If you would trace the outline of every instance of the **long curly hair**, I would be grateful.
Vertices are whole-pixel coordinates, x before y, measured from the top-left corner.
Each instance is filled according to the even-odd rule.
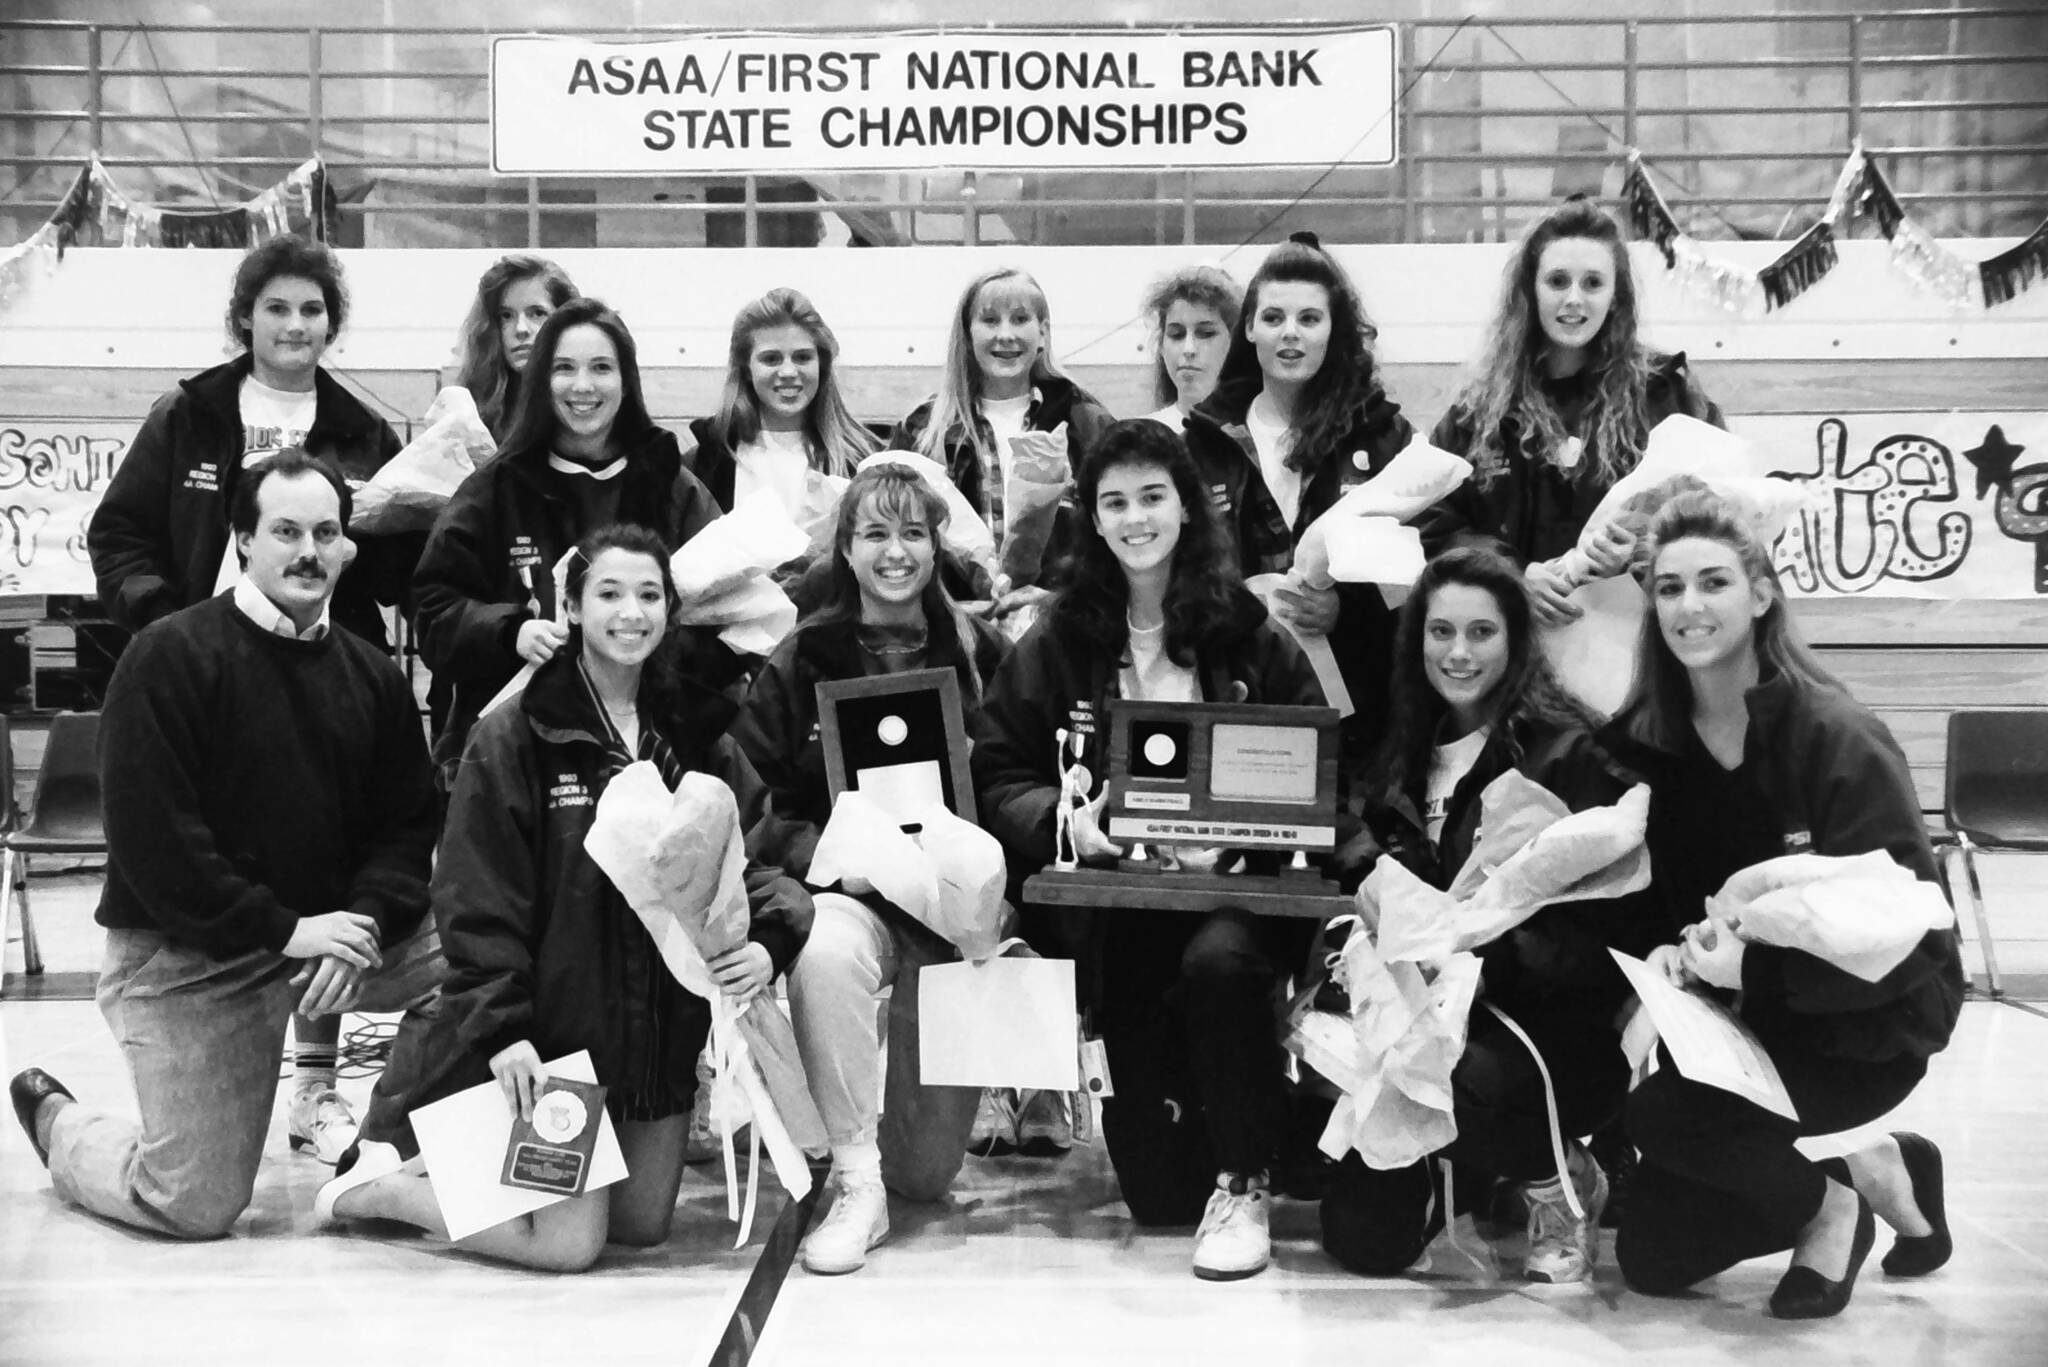
[[[455,383],[470,392],[487,429],[502,441],[515,406],[519,380],[506,359],[499,313],[506,292],[514,285],[529,279],[540,279],[555,310],[577,296],[577,289],[562,267],[544,258],[526,254],[509,254],[496,261],[479,277],[475,296],[461,327]]]
[[[1082,459],[1076,474],[1076,501],[1090,525],[1066,558],[1062,581],[1067,585],[1047,608],[1047,615],[1067,622],[1086,639],[1097,642],[1119,660],[1128,648],[1129,585],[1123,566],[1093,523],[1099,489],[1108,472],[1119,467],[1153,468],[1168,475],[1188,516],[1173,555],[1165,598],[1165,651],[1178,665],[1192,667],[1200,650],[1232,620],[1234,603],[1242,588],[1228,540],[1183,437],[1149,418],[1122,420],[1110,426]]]
[[[808,334],[818,354],[818,389],[803,416],[803,429],[811,466],[831,475],[849,476],[861,458],[877,449],[876,438],[853,417],[839,389],[836,372],[839,349],[836,337],[811,301],[797,290],[781,286],[742,306],[733,320],[729,349],[728,368],[720,403],[711,427],[730,450],[758,440],[762,430],[761,406],[751,380],[751,359],[756,332],[785,325],[800,328]]]
[[[1653,372],[1653,353],[1639,341],[1639,293],[1622,230],[1614,218],[1590,200],[1574,198],[1553,209],[1526,229],[1505,271],[1496,318],[1475,373],[1455,402],[1470,418],[1475,435],[1471,456],[1482,486],[1499,479],[1511,458],[1504,441],[1503,426],[1511,421],[1520,434],[1524,459],[1537,459],[1563,448],[1571,434],[1545,387],[1547,342],[1534,295],[1543,251],[1559,240],[1582,239],[1606,246],[1613,260],[1614,296],[1604,324],[1588,348],[1586,369],[1595,392],[1581,435],[1586,463],[1608,485],[1638,463],[1648,431],[1646,396]]]
[[[1312,233],[1298,232],[1269,252],[1246,286],[1239,326],[1235,329],[1217,386],[1253,385],[1261,376],[1256,348],[1248,332],[1259,311],[1261,291],[1270,283],[1306,283],[1322,287],[1328,296],[1331,326],[1328,347],[1322,366],[1305,385],[1294,423],[1295,439],[1285,462],[1289,468],[1306,473],[1334,452],[1341,441],[1359,426],[1381,390],[1372,349],[1377,333],[1348,274]]]
[[[1654,605],[1656,563],[1661,550],[1680,540],[1699,537],[1732,549],[1752,586],[1765,586],[1771,601],[1764,613],[1754,620],[1752,641],[1762,676],[1780,676],[1805,689],[1845,694],[1847,688],[1823,665],[1796,628],[1768,546],[1760,539],[1742,505],[1710,491],[1691,491],[1673,498],[1656,514],[1637,560],[1652,604],[1639,635],[1634,683],[1622,710],[1629,734],[1639,741],[1672,751],[1682,744],[1692,716],[1693,696],[1689,672],[1667,646]]]
[[[666,605],[663,638],[643,666],[637,700],[644,716],[657,719],[659,730],[672,735],[683,722],[680,678],[675,649],[680,596],[670,569],[670,554],[656,531],[636,523],[615,523],[594,530],[579,541],[565,571],[564,587],[567,601],[578,604],[590,568],[603,552],[614,549],[651,558],[658,568]],[[565,653],[579,659],[584,646],[581,623],[571,625]]]
[[[1198,265],[1180,269],[1154,282],[1146,294],[1143,307],[1150,331],[1154,358],[1153,379],[1153,401],[1162,408],[1178,401],[1178,387],[1173,381],[1166,361],[1163,334],[1167,312],[1178,301],[1214,311],[1220,317],[1226,332],[1235,335],[1241,317],[1244,292],[1232,276],[1218,266]]]
[[[1389,721],[1378,764],[1389,792],[1404,792],[1427,778],[1441,723],[1451,709],[1428,679],[1424,659],[1427,623],[1436,593],[1446,586],[1459,585],[1484,591],[1494,600],[1505,625],[1509,659],[1502,677],[1485,701],[1489,723],[1510,747],[1511,757],[1518,760],[1520,722],[1534,722],[1551,728],[1576,727],[1592,730],[1597,720],[1559,685],[1537,640],[1530,597],[1520,570],[1499,551],[1482,547],[1457,547],[1429,560],[1401,611],[1396,632]]]
[[[942,585],[943,546],[942,534],[950,515],[945,499],[911,468],[885,461],[866,466],[855,475],[840,500],[835,526],[830,573],[820,600],[799,628],[860,621],[863,599],[848,554],[862,517],[884,517],[925,526],[934,550],[933,569],[921,593],[920,602],[931,644],[943,645],[948,635],[968,667],[963,672],[970,701],[979,702],[982,681],[974,660],[976,636],[972,621]]]
[[[563,332],[580,325],[596,326],[610,338],[617,354],[622,384],[621,406],[608,438],[608,449],[616,455],[655,425],[646,408],[633,337],[620,316],[601,300],[581,296],[561,306],[546,320],[532,344],[527,370],[538,382],[522,386],[509,430],[500,442],[500,458],[521,456],[538,450],[544,456],[552,448],[559,428],[548,381]]]
[[[978,459],[991,468],[997,457],[987,425],[981,420],[978,407],[983,388],[982,376],[974,356],[970,327],[984,290],[993,290],[992,302],[1004,303],[1022,298],[1040,322],[1044,341],[1029,373],[1032,383],[1064,376],[1051,355],[1051,325],[1048,300],[1038,282],[1028,273],[1012,267],[997,267],[977,275],[964,289],[953,312],[944,367],[937,392],[932,401],[929,421],[917,442],[917,451],[945,465],[949,441],[963,439],[976,448]]]

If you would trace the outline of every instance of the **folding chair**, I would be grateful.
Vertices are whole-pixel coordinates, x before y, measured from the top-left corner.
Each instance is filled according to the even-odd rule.
[[[62,712],[53,718],[26,823],[14,817],[11,778],[11,754],[7,760],[6,833],[0,841],[0,946],[5,944],[7,914],[17,905],[21,913],[24,969],[28,976],[40,976],[45,970],[29,906],[28,869],[30,858],[36,854],[80,857],[106,853],[96,746],[99,712]]]
[[[1957,711],[1950,715],[1947,734],[1944,820],[1960,851],[1992,998],[2004,995],[1974,857],[1979,848],[2048,852],[2048,711]]]

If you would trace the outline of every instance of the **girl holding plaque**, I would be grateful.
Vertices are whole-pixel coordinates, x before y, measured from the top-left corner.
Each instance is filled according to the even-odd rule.
[[[1656,353],[1641,341],[1637,285],[1619,224],[1593,201],[1575,196],[1530,225],[1509,262],[1496,317],[1478,372],[1431,434],[1432,444],[1472,461],[1476,474],[1417,523],[1430,550],[1458,541],[1492,538],[1525,567],[1540,623],[1557,626],[1582,615],[1568,599],[1575,585],[1555,562],[1577,544],[1585,524],[1609,488],[1639,462],[1650,428],[1677,412],[1722,426],[1720,411],[1692,379],[1683,354]],[[1596,574],[1616,574],[1627,564],[1633,537],[1618,528],[1603,545],[1586,548]]]
[[[1579,901],[1549,907],[1477,951],[1484,965],[1479,999],[1510,1015],[1531,1042],[1525,1045],[1488,1009],[1473,1010],[1465,1052],[1451,1076],[1458,1139],[1440,1154],[1399,1170],[1373,1169],[1353,1151],[1338,1164],[1321,1208],[1324,1247],[1346,1267],[1369,1276],[1395,1276],[1414,1263],[1448,1219],[1433,1171],[1438,1161],[1521,1184],[1528,1209],[1529,1247],[1524,1272],[1532,1282],[1577,1282],[1590,1278],[1607,1181],[1584,1145],[1564,1139],[1582,1216],[1567,1203],[1552,1144],[1549,1109],[1554,1104],[1562,1136],[1590,1134],[1620,1112],[1629,1083],[1616,1020],[1630,993],[1606,948],[1618,942],[1629,919],[1626,901]],[[1518,770],[1578,810],[1613,803],[1624,791],[1590,734],[1594,722],[1554,679],[1538,645],[1530,600],[1518,567],[1495,551],[1474,547],[1449,550],[1428,563],[1399,616],[1389,727],[1376,765],[1366,820],[1382,849],[1437,888],[1449,888],[1477,839],[1482,791],[1507,770]],[[1555,1102],[1546,1101],[1546,1067]]]
[[[725,512],[755,490],[770,490],[794,520],[807,525],[833,506],[822,477],[845,480],[862,458],[878,448],[876,439],[851,415],[837,384],[838,340],[809,299],[795,289],[777,288],[744,306],[733,320],[726,378],[717,414],[691,422],[692,448],[684,453],[685,462]]]
[[[407,1101],[412,1108],[495,1078],[510,1109],[529,1122],[547,1076],[543,1061],[587,1049],[628,1168],[626,1179],[460,1239],[459,1248],[524,1266],[576,1272],[591,1266],[607,1242],[650,1247],[668,1238],[684,1163],[685,1132],[697,1087],[695,1064],[710,1029],[710,1007],[675,981],[640,919],[584,849],[598,799],[614,775],[635,760],[652,761],[671,788],[691,769],[711,774],[734,790],[743,827],[758,816],[764,795],[744,757],[724,731],[738,707],[728,696],[678,670],[663,644],[677,604],[665,540],[650,528],[611,525],[583,540],[568,566],[569,637],[518,697],[476,726],[456,779],[436,866],[433,905],[447,967],[440,1017],[424,1035],[399,1041],[417,1055],[392,1065],[419,1079]],[[745,877],[752,921],[747,942],[707,964],[718,986],[739,1005],[764,990],[795,960],[808,930],[811,898],[779,869],[749,861]],[[388,1218],[446,1237],[430,1176],[391,1145],[365,1141],[315,1202],[322,1219]]]
[[[917,452],[941,464],[997,535],[1005,584],[998,584],[997,616],[1041,602],[1048,592],[1041,581],[1072,542],[1073,515],[1064,511],[1074,469],[1111,418],[1100,402],[1061,372],[1050,354],[1050,311],[1044,292],[1031,276],[1015,268],[994,268],[969,281],[953,314],[939,390],[896,425],[889,446]]]
[[[676,438],[651,420],[644,404],[633,337],[617,314],[599,300],[572,299],[549,316],[534,339],[527,370],[538,382],[522,386],[514,419],[496,458],[465,480],[437,521],[413,580],[421,657],[436,676],[453,680],[454,702],[434,753],[444,775],[450,775],[478,713],[526,665],[541,666],[563,650],[570,630],[558,620],[553,567],[583,535],[621,520],[652,528],[671,552],[720,513],[706,489],[684,468]]]
[[[500,443],[506,438],[516,407],[521,376],[525,373],[537,333],[548,316],[578,294],[574,284],[560,266],[536,255],[514,254],[500,258],[479,277],[475,298],[461,328],[455,384],[469,391],[486,428]]]
[[[799,1049],[832,1148],[834,1200],[802,1246],[802,1263],[816,1274],[854,1272],[889,1232],[888,1191],[919,1202],[942,1200],[967,1151],[981,1089],[920,1084],[917,970],[960,957],[948,942],[875,894],[865,880],[847,879],[815,895],[816,913],[810,937],[790,976],[790,1007]],[[840,504],[825,600],[771,656],[758,675],[733,733],[769,789],[769,814],[756,846],[796,878],[805,878],[832,810],[816,689],[823,682],[935,668],[953,669],[970,716],[1009,645],[1001,632],[952,603],[935,572],[947,505],[919,476],[903,466],[880,464],[856,475]],[[894,984],[889,999],[887,1098],[879,1107],[877,998]]]
[[[1215,390],[1186,417],[1186,440],[1223,519],[1240,568],[1247,577],[1288,571],[1301,535],[1350,488],[1380,471],[1410,441],[1414,431],[1382,387],[1371,347],[1377,334],[1346,271],[1304,231],[1273,247],[1246,286],[1243,311]],[[1271,607],[1295,635],[1328,637],[1358,715],[1347,723],[1347,752],[1357,753],[1367,741],[1364,719],[1383,716],[1393,617],[1373,585],[1342,585],[1320,590],[1292,577],[1273,592]]]
[[[1065,585],[998,673],[975,725],[973,767],[984,823],[1003,843],[1013,887],[1054,860],[1063,733],[1075,735],[1086,807],[1077,812],[1073,839],[1083,860],[1123,854],[1101,832],[1111,698],[1323,706],[1322,691],[1303,655],[1240,582],[1200,476],[1179,437],[1148,418],[1115,423],[1081,462],[1076,493],[1092,522],[1066,571]],[[1115,1094],[1103,1102],[1104,1138],[1127,1204],[1139,1225],[1197,1225],[1193,1270],[1210,1280],[1251,1276],[1270,1260],[1268,1171],[1288,1126],[1283,1060],[1274,1029],[1273,995],[1281,978],[1303,964],[1313,927],[1306,921],[1225,910],[1212,913],[1051,913],[1030,909],[1024,927],[1040,953],[1076,959],[1084,1004],[1105,1048]],[[1165,852],[1182,867],[1216,867],[1223,851],[1188,849]]]
[[[1156,282],[1146,297],[1144,311],[1151,324],[1155,340],[1154,401],[1162,406],[1149,416],[1179,432],[1189,413],[1215,390],[1241,314],[1243,291],[1236,281],[1218,266],[1188,266]]]
[[[1794,1141],[1871,1124],[1910,1096],[1955,1026],[1965,985],[1953,920],[1927,932],[1876,982],[1812,953],[1751,940],[1725,914],[1737,874],[1790,852],[1832,858],[1880,852],[1925,884],[1940,881],[1905,758],[1885,726],[1833,680],[1795,633],[1769,551],[1734,503],[1698,491],[1669,502],[1650,525],[1645,563],[1654,616],[1644,630],[1633,696],[1603,736],[1653,787],[1647,834],[1665,943],[1649,957],[1673,982],[1736,995],[1736,1012],[1772,1060],[1799,1117],[1794,1121],[1682,1074],[1666,1051],[1626,1105],[1627,1128],[1641,1152],[1616,1247],[1628,1283],[1649,1294],[1675,1294],[1739,1261],[1791,1249],[1791,1266],[1770,1298],[1771,1314],[1788,1319],[1830,1316],[1845,1308],[1880,1219],[1896,1232],[1882,1267],[1892,1277],[1927,1274],[1949,1258],[1939,1150],[1919,1135],[1895,1132],[1840,1159],[1808,1160]]]

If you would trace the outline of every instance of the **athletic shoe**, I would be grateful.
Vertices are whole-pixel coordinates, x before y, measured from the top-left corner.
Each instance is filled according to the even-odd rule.
[[[868,1252],[888,1238],[890,1230],[886,1191],[878,1175],[849,1179],[834,1178],[835,1198],[829,1212],[804,1241],[800,1255],[804,1267],[813,1274],[834,1275],[854,1272],[865,1265]]]
[[[309,1087],[295,1093],[288,1111],[288,1139],[291,1150],[310,1148],[319,1161],[330,1166],[337,1165],[342,1154],[356,1141],[358,1124],[349,1106],[335,1089]]]
[[[322,1186],[316,1196],[313,1214],[320,1225],[339,1222],[334,1207],[339,1197],[348,1191],[403,1168],[404,1160],[393,1145],[373,1141],[365,1141],[351,1145],[351,1151],[339,1158],[336,1175]]]
[[[1016,1149],[1022,1154],[1034,1157],[1056,1158],[1067,1153],[1074,1146],[1070,1092],[1034,1091],[1025,1094],[1015,1120]]]
[[[1017,1094],[1013,1089],[999,1088],[983,1089],[969,1139],[968,1151],[976,1156],[989,1157],[1002,1156],[1016,1152],[1017,1108]]]
[[[1193,1260],[1194,1275],[1205,1280],[1237,1280],[1255,1275],[1269,1264],[1271,1253],[1268,1180],[1264,1173],[1247,1177],[1220,1172],[1197,1231]]]
[[[1524,1192],[1528,1207],[1528,1253],[1523,1274],[1528,1281],[1557,1284],[1589,1281],[1598,1258],[1598,1229],[1609,1191],[1605,1175],[1589,1153],[1575,1144],[1567,1160],[1576,1193],[1586,1217],[1574,1216],[1559,1178],[1525,1185]]]

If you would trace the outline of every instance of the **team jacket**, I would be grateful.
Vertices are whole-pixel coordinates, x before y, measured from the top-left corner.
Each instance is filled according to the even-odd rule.
[[[1414,430],[1377,383],[1357,426],[1329,451],[1301,451],[1302,485],[1298,513],[1290,526],[1266,485],[1245,419],[1262,383],[1255,377],[1221,387],[1187,416],[1184,435],[1246,576],[1290,570],[1301,533],[1351,488],[1381,470],[1409,442]],[[1376,739],[1385,708],[1394,616],[1376,585],[1338,585],[1339,617],[1328,637],[1357,712],[1347,730],[1347,753],[1360,760]]]
[[[1521,564],[1549,560],[1572,548],[1612,481],[1600,478],[1589,450],[1570,472],[1561,468],[1539,451],[1525,449],[1516,420],[1508,417],[1501,426],[1504,466],[1488,484],[1477,474],[1416,521],[1426,549],[1432,556],[1449,545],[1491,541]],[[1680,413],[1724,427],[1721,411],[1692,380],[1684,353],[1655,356],[1646,394],[1647,427],[1636,445],[1647,439],[1647,431],[1668,416]],[[1470,456],[1478,444],[1471,413],[1460,403],[1443,416],[1430,436],[1431,443],[1453,454]],[[1577,428],[1593,398],[1589,375],[1583,372],[1546,386],[1568,430]]]
[[[544,449],[505,454],[467,477],[435,524],[414,579],[421,655],[428,668],[454,685],[453,706],[435,755],[444,765],[461,754],[464,740],[479,711],[522,666],[515,647],[519,625],[535,617],[552,621],[555,610],[552,567],[591,528],[574,525],[576,507],[555,488],[555,481],[570,478],[549,471]],[[630,447],[621,480],[619,519],[653,529],[672,551],[720,514],[707,489],[684,469],[674,435],[651,426]]]
[[[1103,405],[1085,390],[1064,377],[1049,376],[1034,382],[1033,398],[1025,416],[1026,431],[1050,431],[1063,422],[1068,424],[1067,443],[1071,467],[1077,470],[1084,455],[1114,420]],[[950,477],[969,502],[1001,533],[1002,490],[992,485],[999,476],[999,467],[985,468],[976,446],[960,432],[948,434],[943,462]],[[1072,501],[1071,490],[1058,512],[1053,532],[1044,552],[1042,580],[1049,578],[1089,525],[1085,516]],[[891,433],[888,448],[913,452],[929,425],[934,400],[926,400],[905,417]],[[983,440],[993,440],[986,423],[976,414]]]
[[[415,1105],[485,1079],[489,1057],[518,1040],[531,1040],[544,1060],[587,1047],[601,1083],[644,1089],[658,1081],[685,1098],[694,1092],[697,1044],[708,1027],[709,1005],[673,981],[639,918],[583,848],[600,794],[628,758],[610,734],[571,657],[565,651],[540,669],[518,700],[499,708],[475,727],[453,788],[432,887],[433,908],[448,966],[427,1079],[410,1102]],[[741,828],[751,833],[761,814],[765,792],[726,729],[735,713],[733,700],[704,683],[687,680],[680,706],[655,725],[672,749],[678,771],[701,770],[724,781],[738,798]],[[788,969],[809,933],[810,895],[779,869],[751,857],[745,880],[753,919],[748,938],[768,949],[778,974]]]
[[[87,544],[101,601],[111,620],[131,631],[211,596],[231,539],[228,509],[241,468],[244,440],[239,394],[254,365],[246,353],[185,379],[155,402],[88,523]],[[401,449],[397,434],[323,368],[315,373],[316,415],[304,448],[335,468],[355,490]],[[389,645],[378,604],[400,604],[422,544],[417,536],[357,537],[358,554],[335,588],[332,619],[380,648]]]
[[[1482,792],[1496,779],[1513,768],[1548,789],[1575,811],[1614,803],[1627,788],[1595,741],[1584,729],[1555,727],[1525,719],[1496,727],[1474,765],[1453,791],[1438,844],[1428,842],[1423,814],[1427,774],[1417,775],[1406,791],[1386,791],[1367,809],[1366,822],[1382,848],[1433,886],[1446,889],[1464,865],[1478,836]],[[1484,962],[1483,994],[1511,1014],[1531,1008],[1552,1014],[1568,1013],[1602,1023],[1611,1022],[1630,991],[1607,950],[1610,945],[1641,951],[1640,932],[1632,928],[1643,916],[1638,897],[1554,904],[1477,951]]]
[[[1904,755],[1882,722],[1844,693],[1800,687],[1773,675],[1748,693],[1749,726],[1741,765],[1730,773],[1716,762],[1688,726],[1680,754],[1645,744],[1627,735],[1628,712],[1601,730],[1601,739],[1618,761],[1647,777],[1653,792],[1648,835],[1658,942],[1668,943],[1704,915],[1704,902],[1734,872],[1765,859],[1801,851],[1844,857],[1882,849],[1923,881],[1940,881]],[[1826,1057],[1878,1062],[1900,1057],[1928,1057],[1945,1047],[1959,1014],[1964,985],[1958,936],[1953,926],[1926,934],[1907,960],[1878,983],[1868,983],[1803,951],[1751,943],[1743,954],[1742,1014],[1768,1046],[1783,1043]]]
[[[760,670],[731,732],[767,788],[768,800],[759,846],[762,855],[798,878],[807,878],[817,841],[830,816],[831,804],[824,752],[820,738],[817,687],[822,682],[863,677],[865,671],[854,621],[803,625],[777,648]],[[952,632],[950,621],[930,625],[927,667],[950,667],[959,673],[963,703],[968,714],[1009,650],[1007,639],[994,627],[973,618],[972,661]]]

